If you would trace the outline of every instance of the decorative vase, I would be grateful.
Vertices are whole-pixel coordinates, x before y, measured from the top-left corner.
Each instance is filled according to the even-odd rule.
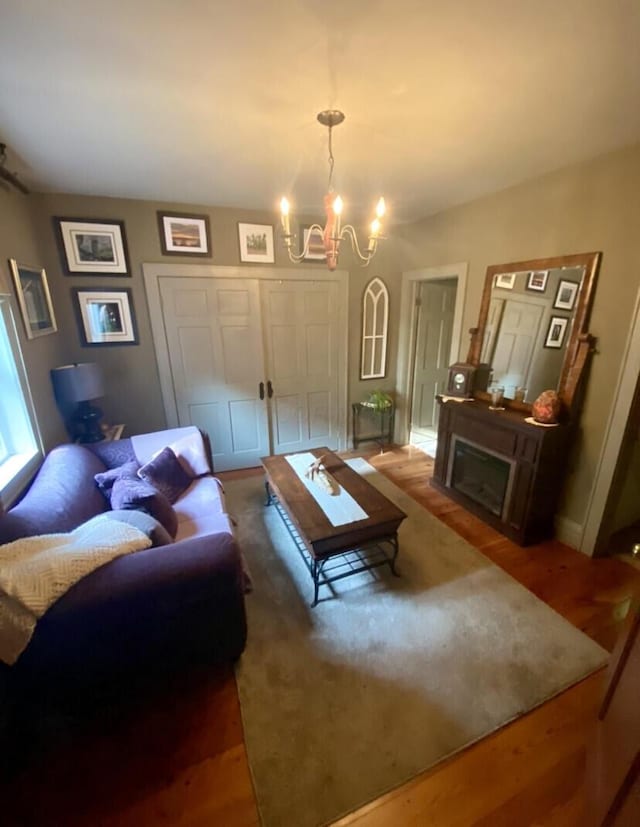
[[[545,390],[539,396],[532,405],[532,415],[535,421],[545,424],[552,424],[557,423],[561,408],[561,402],[555,390]]]

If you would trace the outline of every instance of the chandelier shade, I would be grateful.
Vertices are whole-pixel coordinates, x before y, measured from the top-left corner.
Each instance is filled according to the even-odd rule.
[[[333,178],[334,160],[332,146],[332,128],[345,121],[345,114],[338,110],[324,110],[316,116],[319,122],[328,128],[329,172],[327,192],[322,201],[326,218],[324,227],[318,224],[311,224],[301,253],[295,253],[293,247],[294,236],[291,232],[290,210],[291,206],[288,198],[282,197],[280,204],[280,216],[283,241],[291,261],[298,263],[307,258],[312,237],[321,237],[329,270],[335,270],[338,263],[341,242],[347,238],[363,266],[367,266],[377,251],[378,243],[381,239],[382,221],[386,211],[384,198],[380,197],[375,208],[375,216],[370,226],[366,249],[362,250],[359,245],[356,231],[351,224],[341,225],[344,203],[340,195],[333,191]]]

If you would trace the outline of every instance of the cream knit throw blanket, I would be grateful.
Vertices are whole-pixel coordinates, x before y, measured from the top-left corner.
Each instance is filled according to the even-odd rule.
[[[139,529],[100,514],[69,533],[65,533],[22,538],[0,547],[0,660],[13,665],[29,643],[39,619],[54,602],[83,577],[117,557],[151,546],[151,540]]]

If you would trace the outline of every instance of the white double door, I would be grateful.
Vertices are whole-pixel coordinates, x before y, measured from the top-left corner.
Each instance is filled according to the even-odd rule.
[[[259,465],[261,456],[323,446],[339,448],[339,388],[344,367],[339,357],[338,291],[336,282],[279,281],[223,278],[160,277],[159,286],[165,335],[179,425],[198,425],[210,435],[215,469],[220,471]]]

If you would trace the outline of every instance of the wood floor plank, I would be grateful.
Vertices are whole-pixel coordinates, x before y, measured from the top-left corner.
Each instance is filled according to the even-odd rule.
[[[65,719],[42,721],[45,731],[38,751],[23,771],[0,789],[3,825],[37,827],[61,826],[150,827],[253,827],[259,823],[244,743],[236,685],[230,667],[180,676],[174,686],[149,692],[109,712],[100,709],[93,719],[72,727]],[[582,823],[584,761],[601,696],[604,673],[600,672],[436,767],[336,823],[361,827],[436,827],[496,827],[540,825],[547,827],[573,827]],[[406,446],[380,452],[352,452],[343,456],[363,456],[398,486],[560,614],[611,651],[632,597],[640,595],[640,571],[616,559],[592,560],[556,540],[522,549],[428,485],[434,462],[418,449]],[[260,469],[220,474],[227,480],[262,474]]]

